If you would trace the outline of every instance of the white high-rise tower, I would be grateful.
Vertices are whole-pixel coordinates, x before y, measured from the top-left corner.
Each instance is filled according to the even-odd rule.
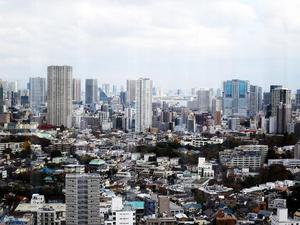
[[[47,101],[48,119],[47,117],[48,123],[52,124],[56,126],[60,126],[63,125],[67,127],[71,127],[72,113],[72,66],[48,66],[48,77],[47,81],[48,87],[47,97],[48,97]]]
[[[144,132],[144,131],[152,126],[152,80],[151,80],[147,78],[141,78],[137,80],[136,85],[136,101],[135,108],[136,106],[135,125],[135,131],[138,132]]]

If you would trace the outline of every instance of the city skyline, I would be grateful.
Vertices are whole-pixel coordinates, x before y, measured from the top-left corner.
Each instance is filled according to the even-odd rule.
[[[222,86],[215,80],[235,79],[248,80],[266,89],[266,80],[272,83],[279,83],[294,90],[298,88],[295,80],[299,76],[298,53],[300,47],[297,41],[300,37],[300,26],[298,13],[300,5],[297,1],[233,1],[212,1],[204,3],[200,1],[167,1],[161,2],[147,1],[142,4],[137,1],[101,1],[97,3],[90,1],[28,1],[26,5],[13,1],[0,1],[0,11],[5,19],[0,21],[3,31],[0,35],[0,40],[7,44],[0,49],[0,74],[2,79],[20,80],[25,85],[24,77],[37,76],[44,76],[46,66],[67,64],[74,68],[74,77],[82,76],[104,80],[108,83],[119,82],[120,77],[124,78],[124,84],[126,79],[136,79],[141,76],[148,77],[163,88],[216,87]]]

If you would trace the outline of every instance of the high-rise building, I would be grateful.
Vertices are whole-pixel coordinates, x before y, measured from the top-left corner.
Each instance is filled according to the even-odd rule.
[[[90,104],[97,103],[98,101],[98,84],[97,79],[86,79],[85,84],[85,102],[86,104]]]
[[[127,98],[127,102],[130,103],[134,102],[136,98],[136,85],[137,81],[135,80],[127,80],[126,86]]]
[[[79,79],[73,79],[72,82],[72,100],[76,102],[80,102],[81,100],[81,80]]]
[[[249,90],[249,81],[244,80],[240,80],[234,79],[236,80],[228,80],[223,82],[223,114],[227,116],[247,116],[248,112]]]
[[[100,175],[96,174],[78,174],[74,173],[72,174],[66,174],[65,182],[66,184],[66,192],[65,196],[66,206],[66,225],[80,225],[78,224],[87,225],[99,225],[101,221],[100,220],[99,207],[100,209]]]
[[[4,102],[3,87],[1,79],[0,82],[0,113],[3,113],[4,111]]]
[[[38,109],[40,106],[45,104],[46,98],[46,78],[40,77],[30,77],[29,81],[30,93],[30,104],[33,109]]]
[[[277,116],[277,108],[280,103],[288,105],[291,105],[291,90],[290,90],[286,88],[278,87],[273,89],[272,88],[271,95],[271,115],[273,116]]]
[[[296,103],[296,108],[299,109],[300,109],[300,89],[298,89],[296,93],[295,99]]]
[[[48,84],[47,99],[48,123],[52,124],[56,126],[60,126],[63,125],[67,127],[71,127],[72,117],[72,66],[48,66]]]
[[[135,125],[135,131],[138,132],[144,132],[144,131],[152,126],[152,80],[151,80],[147,78],[141,78],[136,81],[136,103],[135,108],[136,106]]]
[[[102,89],[107,96],[110,96],[110,84],[106,83],[105,83],[103,84],[102,85]]]
[[[201,89],[197,91],[197,96],[198,108],[199,112],[204,113],[211,112],[212,110],[212,90],[210,89]]]
[[[254,116],[261,110],[262,104],[262,88],[258,86],[252,85],[250,85],[250,92],[249,109],[249,114],[250,116]]]
[[[294,159],[300,159],[300,142],[298,142],[295,144],[294,151]]]
[[[287,127],[288,125],[291,121],[291,112],[292,112],[291,108],[291,104],[283,104],[281,101],[277,106],[276,124],[277,132],[277,133],[282,134],[286,133],[287,131]]]

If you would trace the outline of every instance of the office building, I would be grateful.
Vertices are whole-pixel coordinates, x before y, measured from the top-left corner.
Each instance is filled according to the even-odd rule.
[[[262,88],[258,86],[252,85],[250,85],[250,92],[249,109],[249,115],[253,117],[257,115],[257,113],[261,110],[262,104]]]
[[[135,124],[135,131],[138,132],[143,132],[147,129],[151,128],[152,124],[152,80],[151,80],[147,78],[141,78],[137,80],[136,85],[136,102],[135,109],[136,107]]]
[[[288,209],[286,208],[277,208],[277,214],[272,216],[271,219],[271,225],[295,225],[300,224],[300,219],[294,218],[296,219],[289,218],[288,215]]]
[[[93,104],[98,103],[98,84],[97,79],[86,79],[85,82],[85,103],[88,104]]]
[[[30,95],[30,104],[33,109],[38,109],[39,106],[45,105],[46,97],[46,78],[40,77],[32,77],[29,79]]]
[[[223,114],[226,116],[246,116],[248,115],[249,93],[249,81],[243,80],[228,80],[223,82]]]
[[[72,120],[72,66],[48,66],[48,78],[47,105],[48,123],[53,125],[58,126],[64,125],[66,127],[70,127]]]
[[[277,110],[276,123],[277,133],[282,134],[286,133],[287,131],[288,125],[291,121],[291,111],[292,113],[291,105],[287,104],[283,104],[281,101],[277,106]]]
[[[73,82],[72,89],[72,100],[75,102],[80,102],[81,100],[81,80],[79,79],[73,79],[72,82]]]
[[[101,221],[100,220],[100,184],[100,175],[96,174],[78,174],[66,174],[66,192],[65,196],[66,206],[66,225],[99,225]]]
[[[279,104],[281,103],[287,105],[291,105],[291,90],[290,90],[286,88],[279,87],[272,89],[271,94],[271,115],[273,116],[277,116],[277,109]]]
[[[129,103],[129,104],[135,101],[136,97],[136,87],[137,81],[135,80],[127,80],[126,86],[127,98],[127,103]]]
[[[210,89],[201,89],[197,91],[197,97],[198,109],[200,113],[204,113],[211,112],[212,110],[212,90]]]

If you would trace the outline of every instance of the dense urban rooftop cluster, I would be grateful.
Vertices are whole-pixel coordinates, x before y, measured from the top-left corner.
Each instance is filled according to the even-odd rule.
[[[128,80],[125,88],[103,83],[100,88],[97,79],[85,79],[85,89],[81,84],[82,80],[73,78],[72,66],[48,66],[47,77],[30,77],[26,90],[19,88],[16,82],[0,81],[0,224],[49,225],[101,225],[168,225],[209,224],[224,225],[247,224],[300,225],[300,126],[300,91],[294,92],[279,85],[271,85],[269,90],[263,92],[262,88],[244,80],[228,80],[223,82],[221,89],[193,88],[189,91],[164,91],[147,78]]]

